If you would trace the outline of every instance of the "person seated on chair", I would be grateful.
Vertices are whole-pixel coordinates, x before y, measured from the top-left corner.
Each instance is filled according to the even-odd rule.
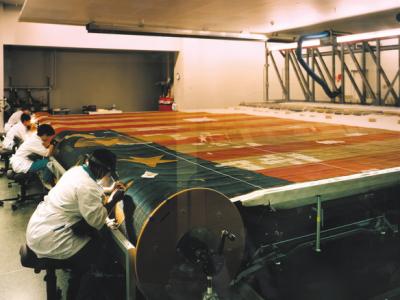
[[[99,264],[101,249],[100,240],[93,233],[97,233],[105,224],[109,225],[107,217],[116,203],[123,198],[125,186],[115,181],[111,189],[117,189],[109,202],[105,204],[103,203],[104,189],[97,183],[111,177],[116,178],[116,155],[105,148],[95,149],[82,165],[73,167],[64,173],[57,183],[38,206],[29,221],[26,234],[27,246],[40,258],[47,258],[61,260],[72,267],[67,294],[67,299],[75,299],[79,289],[81,277],[94,265]]]
[[[25,114],[23,113],[20,118],[20,122],[19,122],[12,127],[11,128],[7,133],[2,145],[4,149],[11,150],[12,150],[15,144],[15,139],[18,139],[22,141],[20,142],[24,142],[26,138],[30,135],[31,123],[31,118],[29,114]]]
[[[43,172],[43,177],[44,181],[51,184],[53,177],[51,171],[47,167],[48,159],[53,153],[54,147],[56,143],[54,139],[51,141],[52,137],[55,133],[55,132],[52,126],[48,124],[43,124],[38,127],[36,134],[33,134],[25,140],[17,150],[15,154],[11,157],[10,161],[13,171],[17,173],[35,173],[41,171]]]
[[[4,126],[4,132],[7,133],[13,126],[19,122],[22,114],[26,114],[31,115],[30,108],[28,105],[24,104],[25,105],[22,105],[20,109],[19,109],[11,115],[7,122]]]

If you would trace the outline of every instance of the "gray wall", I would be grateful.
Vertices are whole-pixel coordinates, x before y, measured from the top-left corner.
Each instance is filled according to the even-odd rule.
[[[142,111],[158,109],[158,98],[160,94],[160,87],[155,84],[164,79],[166,57],[166,53],[154,52],[131,52],[97,51],[62,49],[8,47],[5,52],[5,86],[10,86],[9,77],[12,76],[12,85],[46,86],[48,76],[54,88],[51,92],[51,108],[66,107],[78,113],[83,105],[95,104],[99,108],[108,108],[113,104],[124,111]],[[45,92],[35,91],[32,94],[34,98],[45,99]],[[54,56],[56,63],[53,69]]]
[[[4,85],[7,86],[13,85],[20,86],[30,85],[29,86],[47,86],[47,76],[49,76],[50,64],[50,60],[49,51],[46,51],[40,48],[17,48],[13,47],[11,48],[6,48],[5,54],[5,68]]]

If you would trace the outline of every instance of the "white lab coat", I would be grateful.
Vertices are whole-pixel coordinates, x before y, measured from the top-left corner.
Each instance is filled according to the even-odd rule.
[[[34,162],[27,157],[32,154],[36,154],[44,157],[48,157],[49,151],[43,144],[43,142],[37,134],[34,134],[29,137],[22,144],[17,150],[15,154],[11,157],[10,162],[13,170],[17,173],[27,173]]]
[[[107,216],[107,209],[102,205],[103,190],[101,186],[92,179],[82,166],[76,166],[67,171],[39,205],[33,214],[28,224],[26,237],[28,247],[32,249],[39,257],[46,257],[56,259],[66,259],[74,255],[86,245],[89,241],[91,237],[80,237],[74,234],[69,227],[84,218],[89,225],[99,230],[105,223]]]
[[[19,111],[14,112],[10,117],[7,122],[4,126],[4,131],[6,134],[9,130],[10,129],[21,120],[21,116],[23,113],[23,111],[21,110],[17,110]]]
[[[28,136],[30,135],[29,131],[24,125],[22,122],[19,122],[13,126],[7,133],[5,138],[3,141],[3,148],[10,150],[11,150],[14,145],[14,138],[17,137],[23,141],[25,141]]]

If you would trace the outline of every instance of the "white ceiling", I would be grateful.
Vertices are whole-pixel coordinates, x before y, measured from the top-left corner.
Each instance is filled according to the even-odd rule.
[[[334,30],[338,32],[349,33],[358,33],[375,31],[387,29],[398,28],[400,27],[400,23],[396,19],[396,14],[400,13],[400,8],[396,8],[383,11],[369,13],[362,15],[349,17],[341,19],[324,22],[317,24],[284,30],[279,32],[281,34],[290,34],[295,35],[326,30]]]
[[[395,13],[400,11],[400,0],[277,0],[133,0],[27,0],[20,15],[20,21],[48,23],[83,25],[92,22],[99,24],[110,25],[139,26],[143,29],[154,27],[160,28],[187,29],[201,31],[234,32],[269,33],[282,31],[293,32],[302,32],[296,29],[320,23],[331,28],[322,29],[330,29],[341,24],[346,31],[357,32],[384,27],[400,26],[400,24],[395,22]],[[344,22],[336,20],[347,18],[355,20],[352,26],[343,26]],[[311,26],[308,30],[319,27]],[[363,15],[357,19],[353,17]]]

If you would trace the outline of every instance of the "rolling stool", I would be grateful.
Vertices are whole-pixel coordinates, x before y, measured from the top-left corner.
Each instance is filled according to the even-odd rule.
[[[2,160],[4,160],[5,165],[4,168],[0,168],[0,176],[2,176],[7,173],[7,172],[10,168],[10,157],[15,153],[13,152],[15,151],[2,148],[1,150],[0,148],[0,156]]]
[[[11,171],[10,164],[10,159],[13,154],[15,154],[15,153],[17,149],[20,145],[22,141],[19,138],[15,137],[14,140],[14,145],[11,150],[3,148],[0,149],[0,156],[3,161],[4,159],[5,165],[5,167],[0,169],[1,174],[0,175],[1,176],[2,176],[8,172],[10,169]],[[8,187],[11,187],[11,185],[9,182]]]
[[[63,269],[68,268],[65,262],[61,262],[54,259],[42,258],[38,258],[34,252],[25,244],[21,246],[19,253],[20,253],[20,259],[22,267],[32,268],[36,274],[40,273],[43,269],[47,272],[43,280],[46,282],[46,286],[47,300],[56,300],[61,299],[62,290],[57,287],[57,278],[55,272],[58,269]]]
[[[20,193],[16,197],[5,199],[0,200],[0,206],[3,206],[5,201],[14,201],[16,202],[11,205],[12,210],[16,210],[20,206],[28,201],[28,197],[31,198],[39,197],[39,196],[43,197],[44,195],[45,194],[41,193],[27,195],[27,186],[30,180],[32,180],[35,175],[36,174],[28,173],[16,173],[12,170],[8,170],[7,173],[7,178],[14,181],[19,184],[20,188]],[[34,201],[34,199],[31,200]]]

